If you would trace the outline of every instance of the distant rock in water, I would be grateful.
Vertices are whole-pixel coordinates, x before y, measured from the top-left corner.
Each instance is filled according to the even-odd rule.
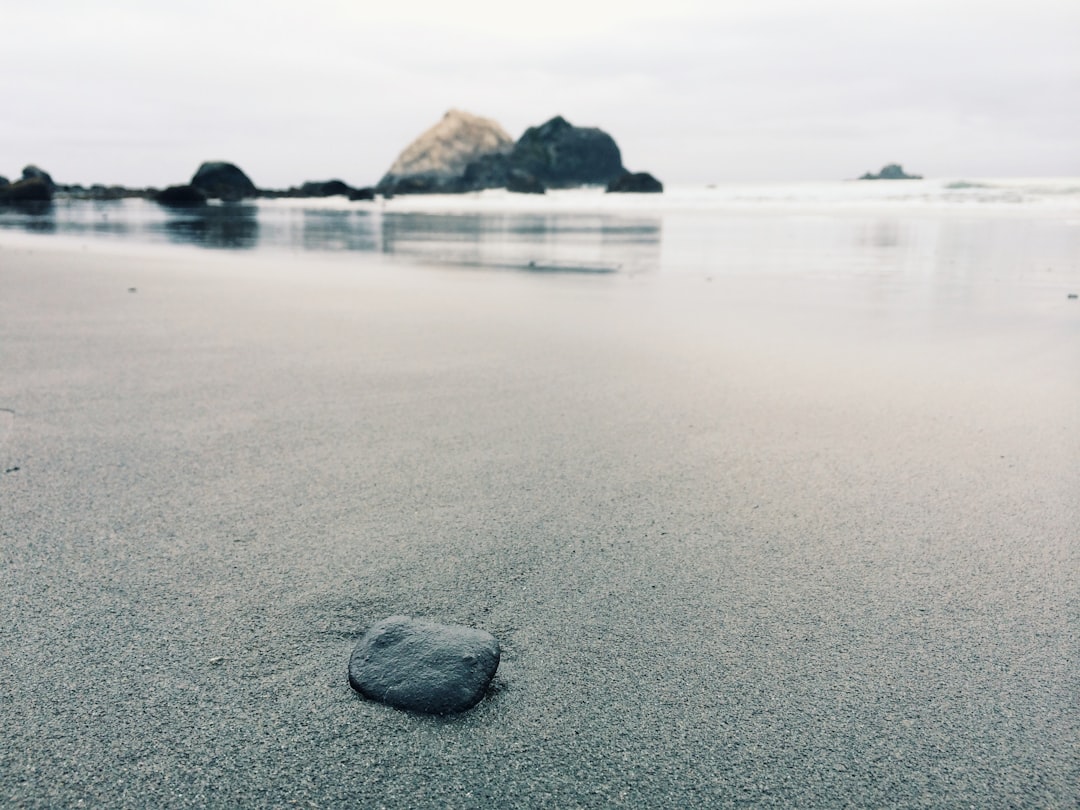
[[[196,172],[190,184],[205,193],[207,197],[231,201],[236,201],[257,196],[258,192],[254,184],[243,171],[233,164],[225,162],[204,162]]]
[[[481,700],[497,669],[500,658],[500,648],[496,639],[484,631],[464,626],[439,624],[403,616],[393,616],[373,625],[360,640],[350,658],[348,669],[349,682],[352,688],[366,697],[399,708],[422,713],[442,715],[460,712],[472,708]]]
[[[326,181],[312,181],[306,182],[300,187],[298,196],[315,197],[348,196],[352,190],[350,186],[340,180],[335,179]]]
[[[15,182],[0,186],[0,203],[50,203],[54,194],[52,186],[40,177],[32,177],[27,179],[22,179]]]
[[[486,157],[509,153],[513,147],[513,140],[495,121],[452,109],[435,125],[423,133],[403,151],[376,187],[377,192],[391,194],[457,192],[465,190],[463,179],[467,166]]]
[[[589,185],[606,186],[627,173],[622,164],[620,150],[611,136],[598,128],[574,126],[558,115],[540,126],[530,127],[516,143],[493,121],[451,109],[438,124],[423,134],[406,149],[375,188],[381,194],[459,193],[494,188],[506,188],[517,193],[541,193],[548,188],[568,188]]]
[[[650,174],[645,172],[637,173],[631,173],[627,172],[609,183],[606,190],[609,193],[663,193],[663,184]]]
[[[573,126],[559,115],[541,125],[529,128],[516,143],[509,157],[510,166],[533,175],[547,188],[564,188],[585,185],[606,185],[625,173],[619,149],[612,137],[600,129]]]
[[[40,180],[46,184],[52,192],[58,188],[49,173],[40,168],[32,164],[22,168],[22,180]]]
[[[887,164],[877,175],[868,172],[861,176],[859,180],[895,180],[918,179],[923,179],[921,175],[910,175],[905,173],[900,164]]]
[[[156,202],[164,206],[178,208],[189,208],[202,206],[207,203],[207,195],[197,187],[190,185],[179,185],[169,187],[155,194],[153,198]]]
[[[293,187],[283,190],[260,189],[257,194],[263,198],[277,199],[284,198],[325,198],[335,196],[343,196],[351,200],[369,200],[374,199],[375,195],[374,189],[369,187],[355,188],[338,179],[323,181],[307,181],[299,187]]]

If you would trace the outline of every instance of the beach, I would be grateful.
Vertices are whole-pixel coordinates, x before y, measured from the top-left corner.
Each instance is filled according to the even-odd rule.
[[[398,252],[213,251],[196,247],[0,232],[0,579],[7,604],[0,630],[0,804],[15,807],[646,807],[1070,807],[1079,799],[1080,313],[1077,263],[1024,266],[1023,256],[1070,256],[1078,228],[1061,217],[1021,232],[1006,215],[949,224],[950,213],[849,232],[797,211],[777,225],[763,213],[702,260],[679,234],[702,214],[665,218],[546,244],[538,265],[504,240],[438,264],[429,222],[400,236]],[[417,716],[360,698],[346,681],[348,655],[368,625],[396,613],[480,627],[500,640],[503,657],[489,695],[470,713],[446,718]]]

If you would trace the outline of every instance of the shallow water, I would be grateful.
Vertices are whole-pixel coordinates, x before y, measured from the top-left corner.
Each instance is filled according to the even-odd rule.
[[[0,208],[0,230],[87,240],[107,240],[237,251],[356,252],[437,264],[514,270],[703,276],[770,273],[927,276],[948,281],[1012,279],[1038,283],[1080,273],[1080,180],[964,181],[805,184],[676,188],[663,195],[606,195],[594,189],[555,192],[539,197],[495,191],[471,195],[415,197],[351,203],[339,198],[211,205],[199,210],[170,210],[144,200],[93,202],[61,199],[39,210]]]

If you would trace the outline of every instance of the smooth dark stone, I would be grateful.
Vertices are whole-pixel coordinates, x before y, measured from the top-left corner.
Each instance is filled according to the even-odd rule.
[[[399,708],[422,713],[443,715],[464,711],[473,707],[481,700],[498,667],[501,652],[497,640],[487,632],[459,625],[440,624],[403,616],[392,616],[373,625],[358,643],[349,661],[349,682],[352,688],[368,698]]]

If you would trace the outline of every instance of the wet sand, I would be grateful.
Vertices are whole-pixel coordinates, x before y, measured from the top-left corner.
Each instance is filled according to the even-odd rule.
[[[0,805],[21,807],[342,806],[391,807],[1076,806],[1078,787],[1080,437],[1080,307],[1059,289],[993,289],[975,297],[923,299],[916,287],[850,279],[547,276],[387,265],[369,259],[245,256],[183,250],[60,249],[43,240],[0,241],[0,471],[0,577],[6,605],[0,625]],[[369,623],[399,613],[483,627],[501,640],[505,652],[492,692],[472,713],[444,720],[415,716],[362,700],[346,683],[348,653]]]

